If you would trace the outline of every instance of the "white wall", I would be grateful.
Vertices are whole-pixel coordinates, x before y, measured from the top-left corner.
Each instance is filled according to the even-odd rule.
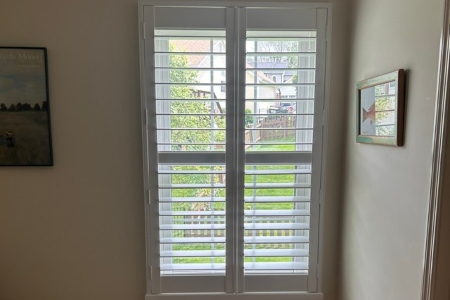
[[[443,1],[399,0],[354,0],[352,6],[350,65],[347,112],[347,127],[345,173],[346,180],[343,201],[343,221],[341,295],[342,300],[420,300],[431,166],[432,141],[439,46]],[[392,71],[401,68],[407,69],[405,146],[400,148],[355,143],[355,85],[357,81]]]
[[[0,299],[5,300],[92,300],[142,300],[145,293],[145,261],[139,82],[137,0],[1,0],[0,5],[0,40],[2,45],[19,46],[43,46],[48,48],[50,96],[55,167],[42,168],[0,168]],[[342,142],[344,124],[345,58],[348,0],[335,0],[334,7],[330,97],[330,117],[328,170],[324,228],[323,287],[328,300],[334,299],[337,288],[337,266],[339,235],[339,198],[341,186]]]

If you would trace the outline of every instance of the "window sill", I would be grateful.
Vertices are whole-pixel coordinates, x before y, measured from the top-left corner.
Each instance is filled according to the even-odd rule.
[[[281,300],[323,300],[323,293],[293,292],[285,292],[287,293],[280,292],[276,293],[270,292],[262,292],[260,293],[241,293],[237,294],[225,293],[198,293],[192,294],[183,293],[171,294],[148,294],[145,296],[145,300],[177,300],[181,299],[186,300],[274,300],[272,299]]]

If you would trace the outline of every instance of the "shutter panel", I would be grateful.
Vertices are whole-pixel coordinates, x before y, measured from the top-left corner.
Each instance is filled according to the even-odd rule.
[[[278,162],[268,159],[246,163],[245,174],[245,212],[244,228],[246,237],[253,237],[263,236],[268,237],[265,242],[256,243],[247,238],[244,247],[244,266],[245,274],[269,274],[274,271],[286,274],[306,274],[309,267],[309,245],[312,156],[304,157],[312,152],[314,116],[316,43],[316,31],[275,31],[271,32],[247,31],[246,50],[246,91],[245,95],[247,128],[245,134],[245,146],[248,157],[258,150],[280,158]],[[290,152],[290,156],[285,156],[285,152]]]
[[[199,162],[194,164],[183,154],[187,152],[199,158],[206,156],[212,151],[224,152],[226,117],[224,113],[225,103],[225,94],[220,88],[225,75],[225,30],[210,30],[206,32],[189,30],[169,30],[155,29],[155,71],[157,138],[159,152],[173,154],[166,160],[159,162],[158,183],[160,200],[159,215],[159,235],[165,242],[160,245],[160,268],[163,275],[186,274],[223,274],[225,270],[225,244],[223,239],[225,235],[225,179],[226,169],[224,163],[209,165]],[[177,155],[177,160],[171,162],[170,158]],[[219,243],[216,238],[221,238]]]
[[[225,282],[226,242],[226,158],[226,91],[223,86],[226,81],[226,43],[225,24],[226,8],[216,8],[156,7],[152,9],[152,19],[149,26],[153,36],[152,55],[146,59],[152,59],[154,83],[154,91],[150,94],[149,104],[152,112],[148,130],[155,130],[156,165],[157,183],[151,200],[158,203],[150,213],[151,219],[158,218],[157,227],[153,226],[154,243],[152,247],[152,264],[157,273],[152,282],[152,291],[167,293],[224,291]],[[188,280],[187,276],[196,275]]]

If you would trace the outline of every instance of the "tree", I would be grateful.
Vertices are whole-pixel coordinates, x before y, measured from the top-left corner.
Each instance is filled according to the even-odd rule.
[[[16,111],[22,111],[23,110],[23,106],[21,102],[18,102],[16,106]]]
[[[245,109],[245,127],[248,128],[253,126],[254,120],[254,116],[250,115],[251,113],[252,115],[252,111],[249,109]]]
[[[6,105],[3,103],[1,103],[0,106],[0,110],[2,111],[6,111],[8,109]]]
[[[41,110],[46,110],[44,111],[48,110],[48,101],[43,101],[42,103]]]
[[[170,119],[170,125],[172,129],[203,128],[200,130],[171,130],[171,142],[180,145],[180,150],[189,151],[200,151],[215,150],[210,148],[211,140],[225,142],[225,132],[213,130],[209,128],[225,128],[225,119],[220,117],[208,116],[211,112],[211,108],[207,104],[211,103],[207,98],[202,101],[200,97],[196,96],[196,92],[191,86],[198,82],[198,71],[186,69],[188,66],[188,58],[184,55],[171,55],[169,61],[170,70],[169,79],[169,83],[186,83],[186,85],[171,85],[169,94],[171,99],[170,104],[170,113],[173,114]],[[171,177],[172,183],[209,183],[213,180],[219,183],[219,176],[207,174],[203,174],[175,175]],[[212,189],[182,189],[172,191],[172,196],[179,197],[206,197],[211,195]],[[174,204],[173,209],[178,210],[210,210],[209,202],[195,202],[193,203],[178,203]],[[173,166],[173,170],[189,170],[198,171],[211,169],[211,166]],[[224,189],[215,189],[214,192],[220,196],[224,196]],[[175,52],[173,44],[169,44],[169,51]],[[214,111],[215,101],[211,104]],[[176,52],[180,52],[177,48]],[[216,170],[221,168],[216,167]]]
[[[8,110],[11,111],[16,111],[16,106],[13,104],[11,104]]]
[[[281,53],[293,53],[298,52],[299,46],[299,41],[290,41],[282,40],[284,41],[268,40],[261,40],[259,41],[254,41],[254,51],[263,52],[271,52],[275,54],[273,56],[267,55],[262,55],[254,57],[250,56],[248,59],[248,63],[283,63],[287,64],[288,68],[292,68],[297,66],[298,62],[298,55],[278,55]]]
[[[22,110],[25,111],[30,111],[32,109],[30,104],[28,103],[24,103],[22,106]]]
[[[36,103],[33,108],[34,111],[40,111],[41,109],[38,103]]]
[[[176,70],[171,70],[169,77],[171,83],[186,83],[187,85],[172,85],[170,88],[170,98],[175,100],[171,101],[170,109],[172,114],[187,114],[185,115],[177,115],[171,116],[171,128],[178,128],[182,129],[189,128],[201,128],[201,130],[173,130],[171,135],[172,143],[176,143],[181,145],[183,150],[192,151],[204,150],[205,151],[210,150],[209,144],[211,140],[223,142],[226,134],[222,131],[209,130],[212,126],[216,128],[225,128],[225,120],[220,117],[203,116],[211,113],[211,109],[206,103],[209,101],[194,101],[201,98],[195,95],[195,92],[189,85],[197,83],[198,71],[186,69],[188,65],[188,60],[186,55],[171,55],[169,62],[169,66]],[[174,47],[171,43],[169,46],[170,51],[174,53]],[[211,104],[214,110],[214,102]],[[192,145],[194,144],[204,144],[202,145]]]
[[[389,120],[393,118],[394,114],[395,106],[395,98],[389,95],[389,83],[385,84],[374,86],[375,100],[375,121],[376,134],[382,136],[394,136],[394,125],[382,126],[377,126],[377,124],[383,124],[390,123]]]

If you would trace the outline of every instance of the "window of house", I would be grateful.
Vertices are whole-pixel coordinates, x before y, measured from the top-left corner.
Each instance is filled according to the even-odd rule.
[[[140,8],[142,26],[141,53],[141,77],[143,118],[143,134],[147,256],[147,299],[168,298],[198,299],[200,294],[213,298],[251,297],[260,292],[282,299],[320,299],[320,237],[322,163],[324,143],[323,134],[325,95],[327,8],[296,4],[258,5],[242,2],[235,8],[232,3],[195,2],[195,6],[177,2],[166,1],[143,3]],[[279,88],[289,92],[296,108],[294,112],[267,113],[278,103]],[[272,71],[285,72],[288,68],[296,80],[275,83],[266,74]]]
[[[221,84],[223,84],[220,88],[222,93],[226,93],[226,87],[225,83],[227,83],[223,80],[221,80]]]

